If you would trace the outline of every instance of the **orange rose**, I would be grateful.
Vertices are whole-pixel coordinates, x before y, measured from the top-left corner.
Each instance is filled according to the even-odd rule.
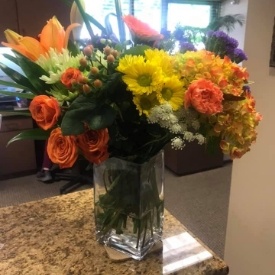
[[[39,127],[43,129],[43,130],[47,130],[51,128],[56,124],[61,113],[60,107],[58,102],[54,97],[50,97],[45,95],[39,95],[34,97],[30,104],[29,109],[31,113],[33,119],[35,120]]]
[[[61,76],[61,80],[62,84],[64,84],[67,88],[71,88],[74,83],[78,83],[79,78],[82,76],[82,75],[81,71],[75,68],[68,68]]]
[[[64,136],[63,137],[62,132],[60,127],[53,129],[48,140],[47,147],[47,151],[48,155],[52,162],[58,164],[62,170],[64,168],[69,168],[73,166],[78,157],[78,149],[76,145],[76,138],[73,136]]]
[[[193,106],[198,112],[209,115],[215,114],[221,112],[223,109],[222,103],[223,99],[223,94],[219,87],[209,80],[200,79],[192,82],[187,91],[185,95],[185,107]]]
[[[85,158],[91,162],[92,163],[98,164],[104,161],[109,157],[108,148],[109,135],[107,129],[103,129],[101,130],[89,130],[82,134],[77,137],[77,143],[83,154]]]

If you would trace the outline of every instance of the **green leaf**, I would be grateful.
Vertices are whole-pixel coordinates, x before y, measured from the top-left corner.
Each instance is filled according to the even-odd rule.
[[[78,111],[82,112],[84,110],[88,110],[95,109],[98,105],[97,99],[94,97],[90,96],[90,97],[82,95],[80,95],[73,101],[68,111],[69,112],[74,111]]]
[[[111,106],[102,104],[101,100],[96,98],[89,97],[83,96],[79,96],[72,104],[65,114],[63,118],[61,126],[63,135],[78,135],[84,132],[85,128],[84,127],[84,123],[88,123],[89,127],[94,130],[105,128],[111,125],[116,117],[116,112]]]
[[[1,91],[0,89],[0,94],[10,96],[16,97],[29,99],[33,99],[34,97],[34,95],[30,93],[13,92],[5,91]],[[1,85],[1,81],[0,83]]]
[[[107,34],[107,32],[105,28],[95,19],[90,15],[86,13],[85,14],[85,15],[89,21],[93,24],[103,32],[103,34]]]
[[[123,55],[121,56],[128,55],[144,55],[144,51],[148,49],[151,49],[151,47],[146,45],[140,45],[133,47],[125,51]]]
[[[116,112],[113,108],[108,105],[104,105],[106,106],[102,106],[102,108],[96,110],[91,116],[89,120],[89,127],[94,130],[97,130],[106,128],[110,126],[114,121],[116,116]]]
[[[49,136],[51,131],[46,131],[39,128],[34,128],[36,129],[31,129],[23,131],[17,135],[15,136],[10,140],[8,142],[7,146],[11,144],[11,143],[16,141],[28,139],[35,140],[46,140]]]
[[[0,64],[0,69],[14,81],[19,84],[25,87],[26,87],[26,89],[31,91],[35,91],[35,89],[31,82],[29,81],[27,77],[26,77],[14,70],[6,66],[5,64],[1,63]]]
[[[18,60],[18,63],[28,79],[31,83],[35,89],[35,93],[38,94],[44,94],[43,92],[47,91],[45,90],[50,90],[51,86],[52,85],[47,84],[39,78],[43,75],[49,76],[49,73],[42,68],[42,67],[35,63],[30,60],[24,56],[18,53],[15,54]]]
[[[71,40],[68,41],[68,45],[67,47],[70,52],[72,55],[73,56],[75,56],[80,53],[79,49],[75,43]]]
[[[81,6],[81,2],[79,0],[75,0],[75,2],[77,6],[82,17],[87,29],[91,39],[94,37],[94,34],[88,19],[88,14],[86,13],[85,12],[82,5]]]
[[[83,133],[85,129],[84,124],[81,120],[79,120],[77,116],[76,117],[73,113],[69,113],[67,112],[62,121],[61,126],[62,133],[64,136],[71,135],[79,135]]]
[[[3,56],[7,59],[11,61],[17,65],[18,65],[18,61],[17,61],[16,57],[15,57],[12,55],[7,54],[3,54]]]
[[[17,88],[25,90],[29,90],[29,88],[22,85],[18,84],[14,82],[12,82],[0,80],[0,85],[3,85],[4,86]]]

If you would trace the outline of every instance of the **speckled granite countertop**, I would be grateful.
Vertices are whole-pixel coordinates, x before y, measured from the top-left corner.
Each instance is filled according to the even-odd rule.
[[[104,246],[99,245],[95,240],[93,208],[93,190],[89,189],[60,196],[10,207],[0,208],[0,274],[15,275],[116,275],[130,275],[135,274],[154,275],[163,274],[163,259],[162,250],[149,254],[141,261],[130,260],[115,262],[109,259]],[[170,274],[197,275],[228,275],[228,268],[226,264],[205,246],[205,248],[214,255],[209,259]],[[186,232],[186,228],[177,221],[171,214],[166,211],[164,226],[164,238]]]

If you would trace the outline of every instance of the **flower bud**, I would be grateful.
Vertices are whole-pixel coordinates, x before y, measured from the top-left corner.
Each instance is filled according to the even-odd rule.
[[[118,51],[113,49],[111,52],[111,53],[116,59],[118,56]]]
[[[99,69],[96,67],[91,67],[90,71],[92,75],[97,75],[99,73]]]
[[[91,45],[86,45],[88,46],[84,47],[83,51],[84,55],[89,56],[91,56],[93,52],[93,46]]]
[[[106,56],[108,56],[111,52],[111,48],[108,46],[107,46],[103,48],[103,51]]]
[[[91,88],[88,84],[84,84],[82,87],[83,92],[87,94],[87,93],[91,92]]]
[[[107,62],[112,63],[116,60],[115,59],[113,55],[111,54],[110,53],[107,57]]]
[[[77,80],[79,84],[80,83],[88,83],[89,79],[88,81],[88,78],[82,75],[80,75]]]
[[[101,80],[100,79],[96,79],[93,83],[96,88],[100,88],[103,84]]]
[[[81,58],[79,62],[82,67],[86,67],[87,65],[88,64],[86,59],[85,58]]]

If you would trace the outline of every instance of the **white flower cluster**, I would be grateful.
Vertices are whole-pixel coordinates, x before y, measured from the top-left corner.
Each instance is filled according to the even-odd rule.
[[[190,142],[196,140],[197,140],[198,144],[201,145],[205,143],[205,139],[202,135],[197,133],[195,134],[194,134],[191,132],[186,131],[183,136],[179,136],[172,139],[171,142],[171,147],[176,150],[181,150],[186,146],[186,142]]]
[[[186,129],[193,128],[195,131],[199,129],[200,124],[195,113],[191,111],[183,109],[182,107],[180,111],[174,112],[171,106],[167,103],[162,105],[156,106],[150,111],[148,118],[148,123],[158,123],[161,127],[166,128],[173,134],[179,135],[171,140],[171,144],[172,148],[178,150],[182,150],[187,142],[190,142],[196,140],[198,141],[198,144],[202,144],[205,142],[205,138],[200,134],[191,132]]]
[[[35,62],[39,65],[46,71],[49,72],[49,77],[45,75],[39,78],[44,81],[48,84],[53,84],[59,81],[62,74],[65,70],[71,67],[76,68],[80,67],[79,66],[79,62],[81,58],[85,58],[83,53],[81,53],[75,56],[71,56],[71,55],[68,49],[63,49],[61,53],[56,52],[52,47],[47,54],[48,55],[41,55],[37,61]]]

